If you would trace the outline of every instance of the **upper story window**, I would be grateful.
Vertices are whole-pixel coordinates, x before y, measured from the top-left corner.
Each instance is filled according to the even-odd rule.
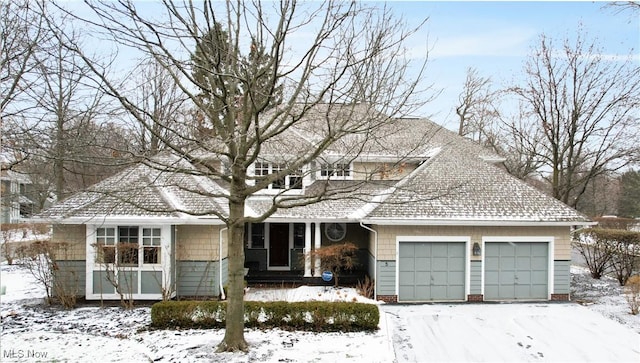
[[[352,174],[351,171],[351,165],[347,163],[337,163],[333,164],[322,164],[320,171],[320,177],[328,179],[350,179]]]
[[[301,168],[293,171],[289,174],[274,181],[266,189],[278,190],[285,189],[302,189],[303,172]],[[257,162],[254,165],[254,174],[257,176],[264,176],[280,172],[288,168],[285,164]]]

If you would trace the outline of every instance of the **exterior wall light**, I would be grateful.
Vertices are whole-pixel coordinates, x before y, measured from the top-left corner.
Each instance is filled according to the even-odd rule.
[[[481,254],[481,248],[479,244],[480,243],[474,242],[472,250],[473,256],[480,256]]]

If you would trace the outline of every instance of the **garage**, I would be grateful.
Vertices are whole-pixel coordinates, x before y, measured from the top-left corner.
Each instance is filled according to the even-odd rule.
[[[466,244],[462,242],[399,242],[398,280],[398,301],[438,301],[465,300],[465,278]]]
[[[485,242],[484,277],[485,275],[484,294],[484,300],[515,300],[548,299],[549,288],[548,284],[549,268],[549,244],[544,242]]]

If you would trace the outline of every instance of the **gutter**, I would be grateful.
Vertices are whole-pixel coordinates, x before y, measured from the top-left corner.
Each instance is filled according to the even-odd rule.
[[[550,227],[554,226],[558,227],[591,226],[598,224],[596,222],[578,221],[545,221],[523,220],[491,220],[457,219],[421,219],[417,218],[413,219],[409,217],[402,218],[362,218],[363,223],[382,225],[414,225],[437,226],[520,226],[524,227],[529,226],[546,226]]]
[[[378,284],[377,276],[377,272],[378,250],[378,232],[375,230],[363,224],[363,222],[360,222],[360,226],[365,229],[374,233],[374,267],[373,265],[374,271],[374,292],[373,296],[374,300],[377,300],[377,282]]]
[[[223,300],[227,299],[226,298],[224,291],[222,280],[222,233],[227,230],[228,230],[228,226],[220,229],[219,234],[219,286],[221,298]]]

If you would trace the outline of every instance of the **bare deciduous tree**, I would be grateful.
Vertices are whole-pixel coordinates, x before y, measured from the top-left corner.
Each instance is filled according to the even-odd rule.
[[[603,54],[595,43],[587,44],[581,36],[573,44],[566,40],[561,47],[556,47],[553,40],[541,35],[540,42],[525,67],[527,80],[525,85],[512,88],[513,92],[524,101],[526,118],[523,123],[512,128],[515,137],[540,146],[537,155],[544,168],[548,170],[548,180],[554,197],[574,207],[585,192],[590,180],[604,173],[618,170],[637,159],[640,151],[636,138],[640,132],[637,112],[640,92],[640,67],[630,59],[623,60]],[[530,139],[542,134],[541,142]]]
[[[142,118],[145,125],[134,122],[137,139],[135,143],[140,153],[152,155],[165,148],[164,139],[175,143],[176,130],[187,127],[189,114],[186,105],[188,100],[172,77],[177,74],[177,70],[170,72],[160,63],[152,59],[148,59],[141,63],[134,72],[139,75],[135,77],[136,85],[132,92],[132,100],[146,110],[145,114]]]
[[[7,106],[18,98],[30,85],[35,79],[26,77],[39,64],[33,57],[46,40],[47,35],[43,25],[43,21],[38,16],[38,12],[32,9],[36,6],[29,1],[0,2],[0,111],[3,119],[20,111],[22,106],[18,106],[14,109],[8,111]]]
[[[39,79],[33,70],[39,65],[34,56],[41,48],[48,38],[42,19],[34,9],[38,7],[31,2],[26,0],[24,1],[9,1],[0,3],[0,124],[2,128],[2,152],[12,156],[9,161],[1,165],[2,169],[10,169],[21,162],[25,156],[12,146],[23,136],[13,127],[13,122],[33,105],[24,101],[25,91]]]
[[[488,143],[491,144],[495,138],[492,128],[493,123],[500,116],[495,105],[497,101],[498,93],[491,90],[491,78],[480,76],[475,68],[468,68],[465,83],[462,91],[459,96],[459,101],[455,111],[459,118],[459,122],[458,135],[469,137],[475,141],[484,144]]]
[[[412,112],[429,99],[421,85],[427,57],[411,70],[403,44],[417,29],[409,29],[386,8],[364,3],[331,1],[321,3],[276,2],[164,2],[152,14],[137,8],[132,1],[89,2],[95,16],[85,19],[87,26],[96,26],[101,38],[108,37],[121,46],[121,55],[127,49],[152,58],[169,73],[178,88],[194,107],[195,123],[202,126],[198,134],[169,127],[171,137],[158,133],[153,134],[169,149],[193,162],[200,162],[205,154],[211,159],[202,164],[201,174],[227,183],[229,192],[199,191],[213,198],[225,198],[228,203],[228,214],[212,210],[228,226],[229,278],[225,336],[218,349],[225,351],[248,350],[244,337],[244,249],[243,238],[245,222],[260,222],[280,209],[310,204],[345,193],[329,183],[311,193],[287,193],[298,185],[280,182],[319,171],[309,166],[335,144],[350,151],[340,162],[352,161],[365,147],[382,147],[383,143],[365,142],[376,130],[389,125],[393,117]],[[103,69],[99,61],[91,58],[85,50],[71,38],[62,36],[61,42],[82,57],[107,90],[147,131],[154,133],[153,125],[166,123],[122,91]],[[271,199],[271,205],[257,215],[245,216],[245,203],[250,196],[275,183],[280,189]],[[265,173],[253,173],[253,164],[260,161],[279,165]],[[264,160],[266,147],[281,151],[277,160]],[[281,135],[292,128],[305,142],[288,140]],[[173,164],[161,168],[179,173],[193,173]],[[307,141],[303,135],[318,135]]]

